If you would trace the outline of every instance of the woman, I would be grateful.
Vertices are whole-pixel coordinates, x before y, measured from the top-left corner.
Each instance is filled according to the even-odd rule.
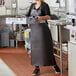
[[[33,75],[37,75],[40,74],[40,70],[39,66],[54,66],[54,68],[56,72],[60,72],[60,70],[58,66],[57,67],[56,63],[53,53],[53,46],[51,34],[49,29],[48,26],[47,20],[51,18],[50,12],[48,4],[47,4],[42,0],[35,0],[35,3],[32,4],[27,15],[29,17],[33,17],[37,18],[36,21],[36,23],[32,24],[31,25],[31,51],[32,51],[31,55],[31,59],[32,65],[36,66],[35,67],[35,71],[34,69]],[[41,22],[42,21],[44,22]]]

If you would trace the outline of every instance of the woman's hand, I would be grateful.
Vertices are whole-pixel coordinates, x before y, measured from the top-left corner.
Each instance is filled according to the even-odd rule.
[[[51,19],[51,17],[47,15],[45,16],[37,16],[36,22],[40,23],[42,20],[46,20]]]
[[[36,22],[40,23],[42,21],[42,17],[41,16],[37,16]]]

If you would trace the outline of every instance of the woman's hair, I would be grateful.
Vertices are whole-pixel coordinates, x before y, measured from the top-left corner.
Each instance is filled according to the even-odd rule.
[[[45,0],[40,0],[43,1]]]
[[[42,2],[45,0],[40,0]]]

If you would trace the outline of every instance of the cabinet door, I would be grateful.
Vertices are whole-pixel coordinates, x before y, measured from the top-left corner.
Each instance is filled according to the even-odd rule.
[[[68,62],[69,72],[69,76],[76,76],[76,44],[69,42],[68,45]]]
[[[4,32],[2,33],[1,34],[1,46],[4,47],[9,47],[9,33],[8,32]]]
[[[58,31],[57,26],[52,26],[51,24],[50,28],[53,40],[56,41],[58,41]]]

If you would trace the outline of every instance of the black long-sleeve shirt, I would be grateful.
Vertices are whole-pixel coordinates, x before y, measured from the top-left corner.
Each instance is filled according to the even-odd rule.
[[[42,2],[40,8],[41,6],[41,15],[39,16],[44,16],[48,15],[51,16],[50,10],[48,4],[44,2]],[[31,12],[32,9],[35,4],[34,2],[30,7],[30,8],[27,14],[26,15],[28,18],[30,16]]]

